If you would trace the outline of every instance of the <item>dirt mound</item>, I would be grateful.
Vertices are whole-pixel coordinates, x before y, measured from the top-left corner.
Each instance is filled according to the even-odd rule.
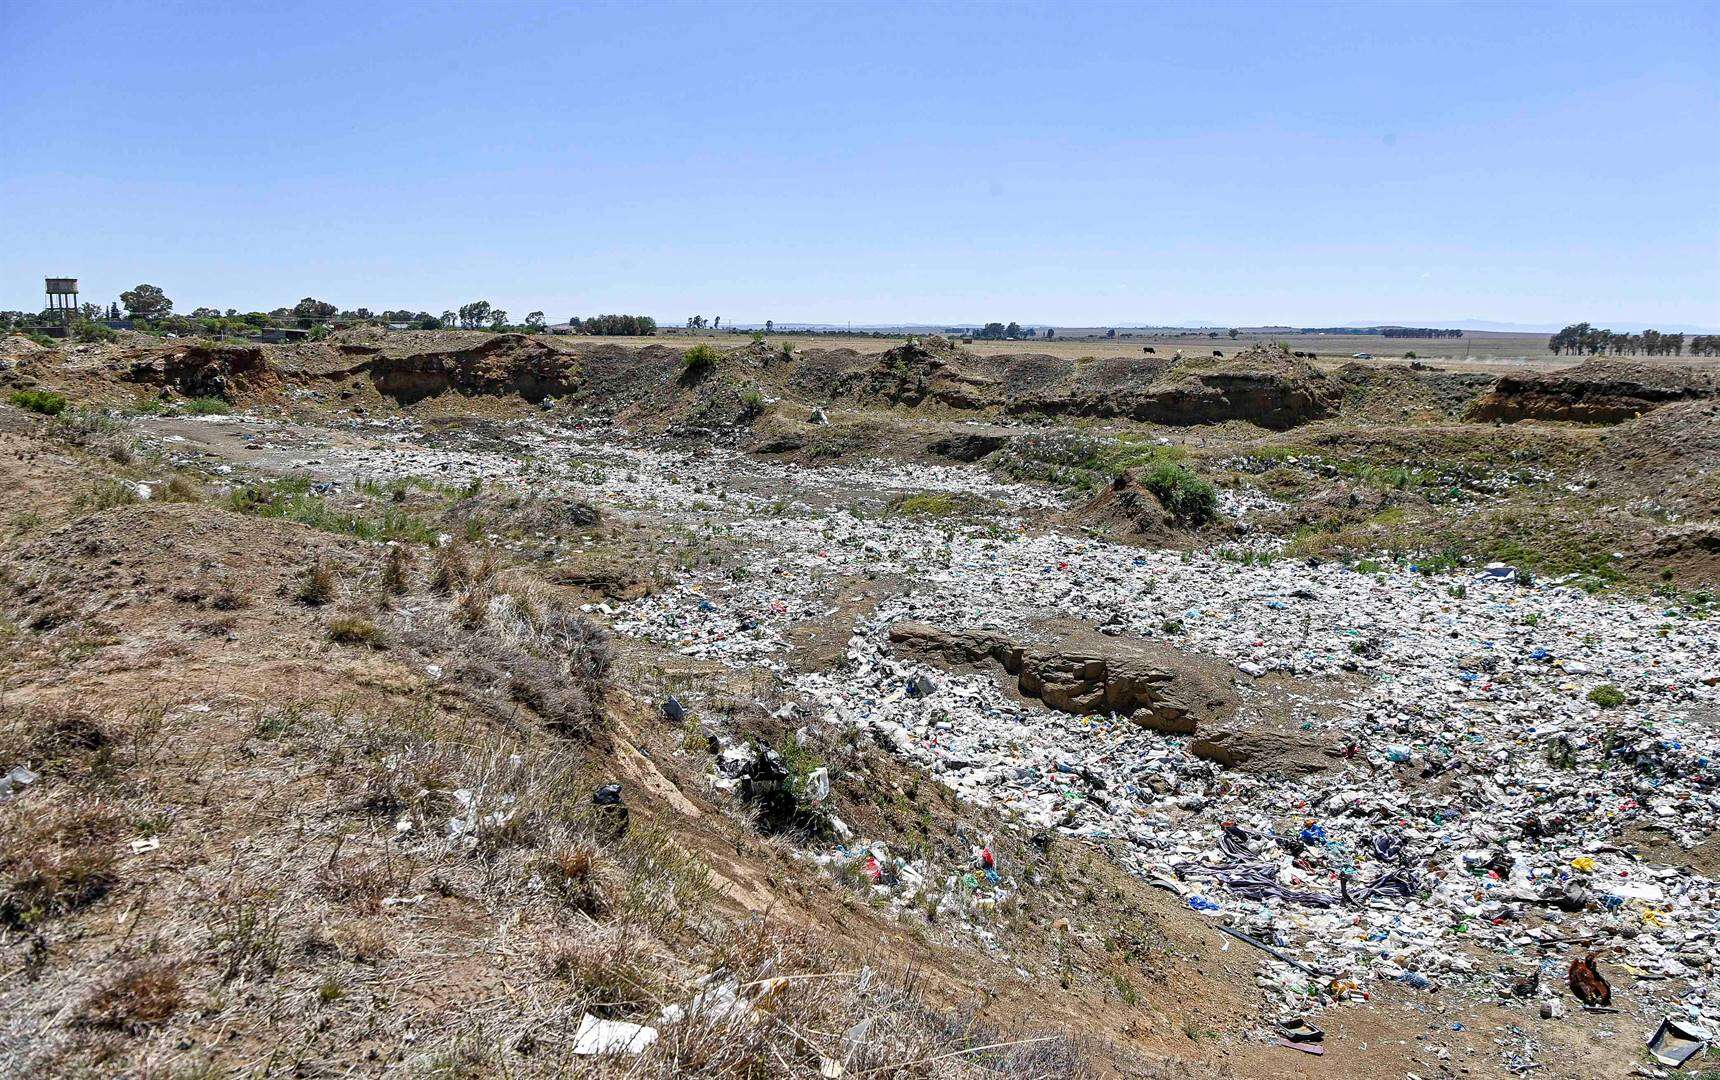
[[[1477,397],[1492,386],[1494,379],[1487,374],[1443,371],[1419,363],[1383,365],[1379,366],[1352,362],[1342,366],[1333,374],[1342,387],[1344,415],[1358,418],[1399,420],[1412,417],[1420,419],[1446,419],[1461,416]]]
[[[1109,537],[1137,542],[1161,542],[1173,532],[1171,516],[1153,493],[1143,486],[1133,472],[1126,472],[1069,515],[1072,522],[1095,530]]]
[[[233,611],[264,608],[277,620],[295,608],[284,599],[296,574],[320,559],[334,567],[357,561],[353,544],[299,525],[266,521],[194,504],[142,504],[79,517],[60,528],[18,546],[6,561],[14,602],[24,624],[45,628],[76,619],[110,622],[123,611],[123,621],[133,634],[143,634],[148,612]]]
[[[265,347],[249,343],[228,343],[195,340],[130,350],[120,357],[122,380],[156,388],[175,390],[189,397],[216,397],[233,401],[275,397],[282,388],[281,378],[271,363]]]
[[[1652,497],[1664,508],[1686,517],[1714,517],[1720,514],[1720,400],[1710,399],[1674,403],[1653,410],[1604,434],[1595,470],[1602,488],[1614,488],[1637,497]]]
[[[55,350],[39,345],[25,336],[13,335],[0,338],[0,386],[13,387],[26,387],[35,385],[40,372],[55,355]]]
[[[1669,402],[1714,397],[1720,390],[1711,374],[1671,366],[1607,359],[1592,359],[1567,370],[1552,372],[1529,372],[1504,376],[1469,408],[1469,418],[1481,421],[1553,420],[1592,423],[1616,423],[1631,419]]]
[[[827,399],[847,399],[913,407],[933,403],[957,409],[984,409],[997,403],[1001,386],[996,378],[981,371],[978,360],[943,337],[935,335],[924,339],[916,339],[879,354],[808,358],[810,378],[797,378],[794,384],[803,390],[822,391]]]
[[[435,332],[391,337],[370,358],[369,373],[379,391],[405,405],[444,393],[517,395],[534,402],[571,393],[579,386],[578,360],[548,339],[519,334],[458,333]]]
[[[1167,363],[1156,359],[1103,361],[1087,365],[1082,377],[1057,388],[1016,398],[1008,404],[1012,413],[1129,419],[1144,422],[1182,425],[1244,420],[1266,428],[1281,430],[1336,414],[1341,400],[1340,386],[1313,366],[1281,346],[1264,344],[1248,347],[1232,357],[1179,358]]]

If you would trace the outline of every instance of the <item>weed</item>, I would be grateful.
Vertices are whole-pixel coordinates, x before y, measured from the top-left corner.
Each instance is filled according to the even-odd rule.
[[[1587,700],[1603,709],[1612,709],[1624,705],[1627,699],[1625,694],[1616,687],[1609,684],[1602,684],[1592,689],[1587,696]]]
[[[890,506],[890,512],[907,516],[940,517],[954,516],[972,508],[969,500],[950,493],[921,493],[897,498]]]
[[[218,415],[225,415],[231,412],[231,405],[222,398],[209,396],[190,398],[183,407],[185,414],[195,416]]]
[[[349,535],[370,541],[389,540],[429,543],[435,540],[435,530],[420,518],[394,507],[387,508],[376,516],[332,510],[322,498],[310,494],[309,480],[303,477],[288,477],[279,480],[249,484],[236,489],[228,496],[228,507],[237,512],[292,521],[324,531]]]
[[[1118,973],[1113,975],[1113,984],[1119,998],[1125,1005],[1135,1005],[1138,1000],[1138,995],[1130,980],[1124,974]]]
[[[78,1025],[135,1033],[167,1022],[184,1003],[184,994],[176,969],[166,962],[132,966],[98,989],[83,1005],[77,1017]]]
[[[1162,462],[1153,465],[1139,480],[1179,522],[1186,525],[1199,526],[1210,523],[1217,517],[1217,490],[1211,483],[1197,477],[1184,466],[1171,462]]]
[[[531,864],[531,869],[541,883],[546,893],[574,910],[596,916],[608,908],[608,901],[598,883],[595,873],[596,852],[594,848],[576,843],[555,848]]]
[[[344,615],[332,619],[329,625],[328,634],[330,641],[339,644],[367,646],[373,648],[384,648],[384,639],[376,624],[369,619],[356,615]]]
[[[125,481],[114,479],[105,479],[96,482],[82,491],[73,503],[76,511],[93,513],[138,503],[140,498],[136,489]]]
[[[588,940],[565,942],[551,949],[547,965],[552,976],[568,981],[592,999],[587,1008],[600,1015],[609,1015],[650,1003],[654,997],[661,966],[625,928],[616,927]]]
[[[294,593],[294,599],[303,604],[311,606],[320,606],[328,603],[334,598],[336,591],[336,582],[333,570],[325,563],[319,559],[306,569]]]
[[[381,575],[382,588],[387,594],[396,596],[404,594],[408,589],[412,558],[409,550],[398,544],[390,544]]]
[[[104,897],[118,880],[112,838],[118,824],[117,817],[99,805],[80,809],[56,808],[30,813],[10,808],[4,841],[0,846],[0,925],[20,930],[82,908]]]
[[[696,378],[715,368],[719,359],[719,352],[708,344],[698,344],[688,349],[683,355],[681,362],[681,370],[688,378]]]
[[[273,973],[285,952],[285,944],[281,932],[285,909],[267,891],[249,897],[223,897],[209,910],[205,926],[209,941],[209,951],[220,959],[223,981],[231,981],[244,976],[265,977]]]
[[[163,502],[201,502],[205,496],[201,486],[183,475],[174,474],[165,486],[160,497]]]
[[[429,585],[433,593],[446,596],[469,586],[473,578],[473,571],[464,547],[450,544],[436,549],[432,559],[432,569]]]
[[[9,402],[15,407],[47,416],[58,416],[68,408],[69,402],[65,396],[55,392],[38,390],[14,391],[9,397]]]

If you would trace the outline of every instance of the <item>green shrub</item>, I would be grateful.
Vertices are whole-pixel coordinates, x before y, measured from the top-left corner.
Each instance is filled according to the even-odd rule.
[[[1171,462],[1159,462],[1140,477],[1140,481],[1180,523],[1198,526],[1209,523],[1217,517],[1217,490],[1211,483],[1198,477],[1181,465]]]
[[[718,351],[708,344],[699,344],[690,348],[683,354],[681,365],[683,372],[689,375],[699,375],[715,367],[719,358]]]
[[[225,415],[231,412],[231,405],[221,398],[204,396],[191,399],[184,405],[184,412],[188,415],[198,416],[209,415]]]
[[[39,331],[31,330],[24,332],[24,336],[36,344],[43,347],[52,349],[57,348],[57,341],[48,335]]]
[[[12,405],[18,408],[49,416],[57,416],[64,412],[69,404],[67,398],[56,392],[37,390],[26,390],[12,393],[9,400]]]
[[[1603,709],[1611,709],[1616,708],[1624,704],[1626,700],[1625,694],[1616,687],[1609,684],[1603,684],[1592,689],[1586,697],[1589,701]]]
[[[73,324],[71,332],[73,339],[84,343],[113,341],[116,337],[115,332],[108,327],[88,320],[81,320]]]

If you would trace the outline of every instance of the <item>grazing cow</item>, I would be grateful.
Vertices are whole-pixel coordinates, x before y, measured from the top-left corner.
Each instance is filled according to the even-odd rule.
[[[1569,985],[1572,992],[1583,1004],[1590,1006],[1610,1006],[1610,985],[1600,974],[1596,963],[1597,955],[1591,952],[1586,957],[1573,961],[1569,970]]]
[[[1222,350],[1216,350],[1216,349],[1211,352],[1214,357],[1221,357],[1224,355]]]
[[[1152,354],[1156,355],[1154,347],[1148,346],[1143,348],[1143,352],[1147,354]]]

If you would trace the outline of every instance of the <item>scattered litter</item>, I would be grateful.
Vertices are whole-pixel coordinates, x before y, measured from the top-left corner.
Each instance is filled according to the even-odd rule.
[[[40,780],[40,774],[34,772],[24,765],[18,765],[9,770],[4,776],[0,776],[0,797],[6,797]]]
[[[1713,1036],[1705,1029],[1670,1018],[1664,1019],[1648,1043],[1649,1052],[1661,1064],[1676,1069],[1696,1055],[1702,1053]]]
[[[599,1019],[588,1013],[583,1015],[572,1050],[573,1054],[585,1056],[640,1053],[658,1041],[658,1031],[652,1027],[621,1021]]]
[[[156,850],[161,846],[160,838],[156,837],[134,838],[128,843],[133,854],[141,854]]]

